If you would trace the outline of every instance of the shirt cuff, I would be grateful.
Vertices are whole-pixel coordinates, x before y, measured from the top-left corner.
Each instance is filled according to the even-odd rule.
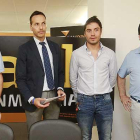
[[[65,90],[61,87],[58,87],[57,90],[59,90],[59,89],[63,91]]]
[[[0,69],[0,73],[4,72],[4,69]]]
[[[31,104],[31,102],[34,98],[32,95],[28,100],[29,104]]]
[[[73,92],[74,96],[74,99],[77,103],[77,92]]]

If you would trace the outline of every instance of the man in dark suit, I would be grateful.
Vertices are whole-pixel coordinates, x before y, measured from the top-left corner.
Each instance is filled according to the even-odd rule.
[[[19,47],[16,69],[16,78],[17,84],[22,96],[22,101],[23,107],[25,110],[27,120],[28,130],[32,124],[40,120],[41,120],[43,114],[43,119],[58,119],[59,115],[60,109],[58,101],[53,101],[44,105],[42,103],[45,99],[43,98],[51,98],[51,97],[64,95],[63,97],[59,98],[59,101],[63,101],[65,98],[65,94],[63,90],[64,82],[64,74],[61,65],[61,55],[59,46],[55,43],[45,38],[46,30],[46,17],[43,12],[38,11],[34,11],[30,17],[30,28],[33,32],[34,36],[32,40],[31,40]]]

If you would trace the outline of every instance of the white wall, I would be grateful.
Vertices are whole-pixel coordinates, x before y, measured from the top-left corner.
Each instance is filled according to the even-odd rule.
[[[88,0],[88,17],[90,17],[94,15],[97,15],[100,20],[101,20],[101,21],[103,25],[104,19],[104,0]],[[100,7],[100,11],[99,9]]]
[[[93,9],[91,5],[95,4],[98,0],[88,0],[88,5],[89,17],[93,16],[95,12],[96,14],[100,18],[101,16],[101,20],[103,24],[103,33],[102,37],[107,38],[116,38],[116,53],[118,64],[118,68],[120,67],[124,59],[124,58],[129,51],[134,49],[138,47],[140,43],[138,37],[138,33],[137,29],[140,22],[140,0],[105,0],[103,1],[101,6],[99,6],[100,2],[97,4],[99,12],[94,11],[94,7]],[[115,108],[114,112],[113,129],[113,140],[133,140],[132,124],[131,123],[130,113],[125,111],[120,101],[117,87],[116,85],[115,92]],[[128,94],[129,84],[129,78],[127,78],[127,92]],[[94,128],[93,133],[97,133]],[[103,10],[100,10],[101,7],[103,7]],[[94,137],[93,138],[93,140],[97,140]],[[93,13],[93,15],[90,14]]]

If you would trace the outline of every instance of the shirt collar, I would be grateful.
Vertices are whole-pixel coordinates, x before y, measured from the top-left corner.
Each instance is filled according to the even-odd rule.
[[[90,51],[87,47],[86,42],[85,43],[83,46],[85,48],[87,52],[91,52]],[[103,48],[104,47],[102,43],[100,41],[100,50],[99,50],[100,52]]]
[[[35,37],[33,37],[35,42],[37,45],[37,46],[41,44],[38,44],[42,41],[40,41]],[[47,43],[46,36],[43,42],[45,42],[46,45]]]
[[[136,49],[135,52],[136,54],[140,54],[140,47]]]

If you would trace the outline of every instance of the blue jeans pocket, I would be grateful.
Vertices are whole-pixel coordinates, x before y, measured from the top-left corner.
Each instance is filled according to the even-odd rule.
[[[80,109],[83,102],[84,97],[83,94],[78,93],[77,96],[77,111],[80,110],[82,109]]]
[[[106,94],[103,95],[104,104],[110,104],[112,101],[110,95],[110,93]]]
[[[83,94],[79,94],[78,92],[77,97],[77,101],[80,105],[83,101]]]

